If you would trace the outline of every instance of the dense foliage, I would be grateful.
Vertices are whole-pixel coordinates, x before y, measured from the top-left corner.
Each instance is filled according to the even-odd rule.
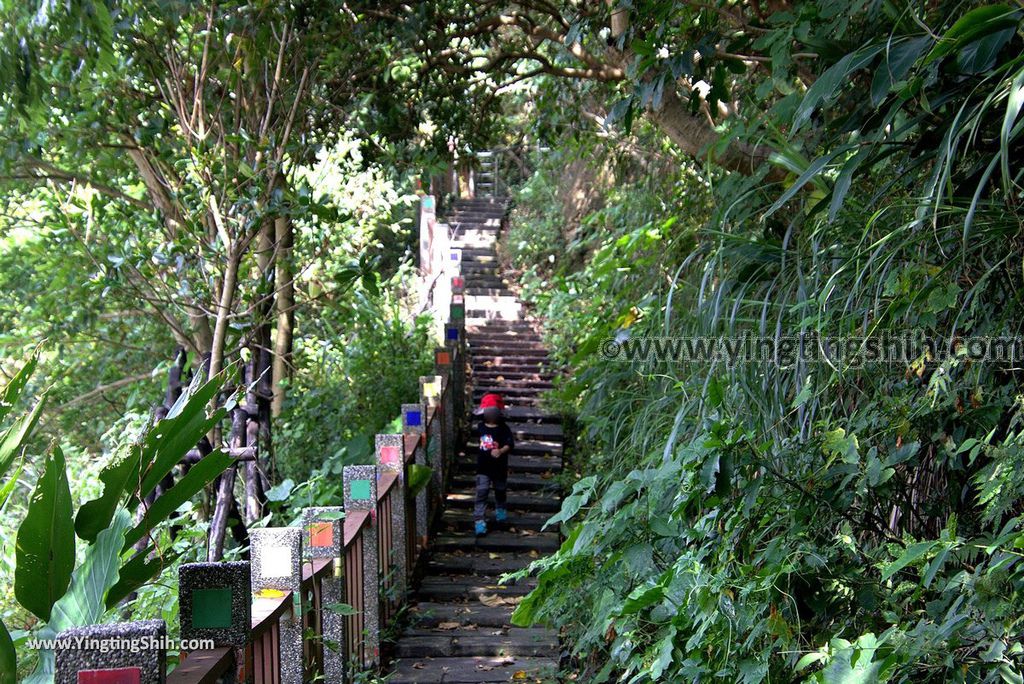
[[[639,79],[698,60],[710,83],[738,105],[729,126],[744,142],[770,144],[776,151],[751,177],[695,168],[653,128],[624,121],[596,130],[551,113],[549,131],[572,129],[577,145],[562,136],[540,173],[522,190],[508,252],[532,283],[528,289],[570,374],[557,394],[562,406],[580,411],[579,479],[553,523],[561,523],[568,536],[559,554],[537,564],[541,587],[519,608],[518,619],[543,618],[568,628],[589,681],[1022,681],[1021,602],[1023,588],[1020,461],[1021,407],[1017,363],[971,359],[964,344],[946,359],[919,348],[906,363],[869,363],[831,353],[831,362],[785,357],[774,363],[640,363],[602,353],[646,337],[759,336],[776,341],[802,334],[872,337],[915,331],[952,339],[1020,334],[1020,110],[1024,97],[1019,10],[1003,6],[798,3],[753,23],[748,45],[769,52],[769,59],[744,59],[739,44],[703,50],[697,21],[633,39]],[[548,80],[546,97],[563,102],[601,92]],[[564,174],[582,159],[590,162],[582,185]]]

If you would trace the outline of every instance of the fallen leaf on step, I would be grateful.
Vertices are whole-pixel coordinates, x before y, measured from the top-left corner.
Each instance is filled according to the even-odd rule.
[[[441,622],[437,625],[437,629],[442,630],[452,630],[457,629],[462,625],[458,622]]]
[[[425,664],[420,662],[415,662],[417,663],[413,663],[412,667],[415,669],[420,670],[425,669]]]
[[[523,670],[519,670],[514,673],[512,679],[516,681],[520,681],[528,679],[527,673]]]
[[[491,552],[488,555],[491,560],[496,560],[501,558],[500,554]]]
[[[529,552],[529,556],[533,558],[538,558],[539,554],[537,550],[532,548]]]
[[[477,669],[481,671],[490,671],[494,669],[494,666],[483,664],[477,664]]]
[[[503,598],[495,594],[481,594],[478,598],[481,603],[489,607],[495,607],[505,605]]]

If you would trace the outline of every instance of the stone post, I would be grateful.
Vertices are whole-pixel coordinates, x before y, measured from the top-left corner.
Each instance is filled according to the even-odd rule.
[[[376,466],[360,465],[344,466],[343,475],[344,507],[347,515],[351,515],[354,511],[365,510],[370,512],[371,523],[363,528],[363,583],[364,633],[361,637],[365,646],[368,661],[364,665],[373,666],[380,662],[380,624],[378,537],[377,516],[377,483],[378,475]]]
[[[254,529],[249,531],[252,581],[252,591],[256,599],[266,598],[266,590],[292,593],[292,603],[290,611],[282,617],[279,627],[280,638],[279,653],[282,684],[302,684],[304,680],[303,615],[301,597],[302,569],[302,529],[286,527]]]
[[[253,669],[248,647],[251,633],[251,563],[238,561],[222,563],[206,562],[181,565],[179,569],[179,610],[181,640],[210,639],[216,647],[232,647],[235,659],[235,673],[231,681],[243,684],[252,683]]]

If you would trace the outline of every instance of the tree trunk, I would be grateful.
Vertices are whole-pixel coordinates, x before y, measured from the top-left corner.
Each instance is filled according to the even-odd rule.
[[[275,219],[276,263],[275,269],[276,313],[276,325],[272,374],[272,416],[279,416],[282,410],[286,393],[285,387],[281,382],[291,375],[295,309],[294,271],[292,260],[294,239],[292,223],[288,217],[282,216]]]
[[[750,145],[736,140],[730,141],[723,151],[716,153],[715,148],[719,143],[720,135],[701,114],[693,115],[687,106],[670,87],[665,87],[660,108],[648,112],[648,118],[660,128],[685,154],[698,158],[709,158],[712,162],[729,170],[749,175],[755,172],[761,164],[767,161],[773,150],[765,146]],[[768,180],[781,180],[785,175],[785,170],[775,166],[769,173]]]
[[[211,379],[219,374],[223,367],[227,330],[237,284],[238,272],[241,259],[241,249],[229,247],[228,259],[217,307],[217,314],[210,353],[210,361],[207,379]]]

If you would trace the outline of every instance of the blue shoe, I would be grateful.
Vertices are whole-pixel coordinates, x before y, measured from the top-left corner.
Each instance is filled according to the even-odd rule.
[[[507,521],[507,513],[506,509],[502,508],[497,508],[495,514],[495,520],[499,523],[503,523]]]
[[[476,520],[475,523],[475,535],[480,536],[485,535],[487,532],[486,522],[482,520]]]

